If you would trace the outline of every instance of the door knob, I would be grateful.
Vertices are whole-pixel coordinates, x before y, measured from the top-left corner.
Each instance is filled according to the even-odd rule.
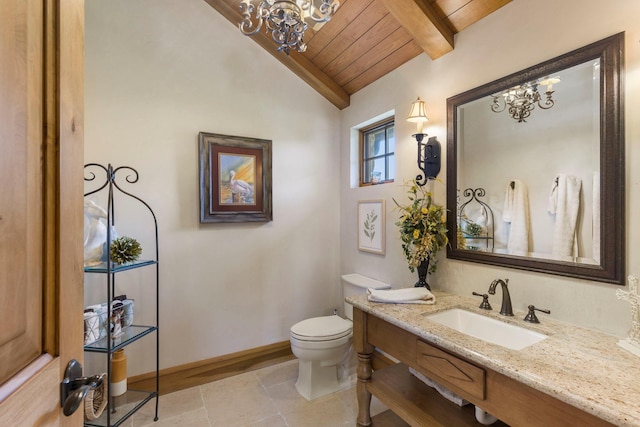
[[[61,398],[61,404],[65,416],[69,416],[73,414],[84,400],[90,390],[93,390],[101,386],[104,380],[104,374],[100,375],[96,375],[89,377],[82,376],[83,367],[77,360],[72,359],[68,364],[65,370],[65,378],[62,380],[60,388]]]

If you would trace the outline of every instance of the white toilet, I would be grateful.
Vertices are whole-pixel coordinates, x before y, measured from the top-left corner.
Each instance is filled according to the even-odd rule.
[[[293,354],[299,359],[299,370],[296,388],[300,394],[308,400],[312,400],[319,397],[353,385],[356,380],[356,369],[357,365],[355,353],[352,349],[352,327],[353,307],[345,301],[344,305],[346,320],[336,315],[311,318],[298,322],[290,328],[290,341]],[[366,293],[367,288],[380,289],[388,289],[391,285],[357,274],[342,275],[343,297]]]

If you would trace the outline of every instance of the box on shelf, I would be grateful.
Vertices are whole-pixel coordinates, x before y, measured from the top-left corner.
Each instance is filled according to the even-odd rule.
[[[126,299],[125,295],[112,300],[111,318],[108,322],[108,308],[106,303],[99,304],[86,307],[84,311],[84,345],[88,345],[106,337],[108,328],[113,339],[122,334],[122,329],[129,326],[133,323],[134,311],[134,301],[130,299]]]
[[[105,303],[104,307],[101,305],[95,305],[86,307],[84,313],[84,345],[89,345],[105,337],[106,335],[107,311]]]

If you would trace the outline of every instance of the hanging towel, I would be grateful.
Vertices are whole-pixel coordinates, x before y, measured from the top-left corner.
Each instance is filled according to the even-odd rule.
[[[577,177],[565,174],[560,174],[555,178],[551,188],[548,211],[556,216],[553,239],[552,254],[565,257],[578,257],[576,227],[580,205],[581,180]]]
[[[593,259],[600,265],[600,232],[601,228],[600,215],[600,176],[599,172],[593,172],[593,196],[592,207],[593,211],[592,216],[592,245]]]
[[[528,191],[526,185],[522,182],[518,180],[512,180],[506,188],[503,216],[504,221],[511,224],[510,227],[507,247],[508,253],[529,253],[529,233],[530,225],[529,204]]]
[[[368,290],[368,300],[374,302],[413,304],[435,304],[436,300],[434,295],[429,290],[424,287],[415,287],[411,288],[406,288],[391,290],[378,290],[370,288]]]

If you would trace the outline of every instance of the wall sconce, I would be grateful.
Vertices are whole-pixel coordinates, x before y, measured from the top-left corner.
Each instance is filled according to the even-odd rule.
[[[417,133],[412,135],[416,140],[418,145],[417,164],[422,173],[416,176],[416,183],[420,186],[424,186],[429,179],[435,179],[440,171],[441,167],[441,147],[439,141],[434,137],[429,138],[426,143],[422,141],[428,135],[422,132],[424,122],[429,120],[426,114],[425,102],[418,97],[416,101],[412,104],[411,110],[406,120],[417,124]]]

